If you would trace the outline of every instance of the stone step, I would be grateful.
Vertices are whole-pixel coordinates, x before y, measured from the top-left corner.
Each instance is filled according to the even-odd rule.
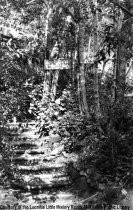
[[[31,181],[33,182],[26,183],[18,181],[12,181],[11,184],[11,188],[15,190],[20,190],[27,191],[36,190],[51,189],[58,188],[56,189],[64,188],[66,186],[70,186],[71,184],[71,182],[67,179],[63,178],[65,179],[56,180],[54,181],[53,179],[53,182],[40,182],[42,181],[38,182],[38,183],[33,180]]]
[[[55,209],[60,210],[62,209],[67,210],[72,209],[71,206],[72,205],[77,205],[79,201],[78,195],[76,195],[69,191],[65,189],[65,191],[61,190],[55,190],[54,192],[46,191],[46,190],[40,193],[33,196],[32,197],[30,193],[23,193],[22,198],[23,196],[23,199],[19,205],[24,206],[25,206],[25,203],[27,203],[27,206],[37,206],[38,201],[41,201],[41,206],[45,207],[43,208],[42,209]],[[68,206],[71,208],[63,208],[63,206]],[[38,207],[39,210],[39,208],[41,209],[41,207]],[[78,207],[74,209],[78,209]],[[52,207],[53,205],[53,208]]]
[[[15,157],[16,156],[25,154],[25,150],[21,149],[20,150],[16,150],[14,156]]]
[[[14,164],[17,165],[27,165],[31,162],[28,162],[26,159],[22,158],[14,158],[13,161]]]
[[[15,150],[15,151],[22,150],[26,150],[24,151],[34,149],[38,149],[38,146],[34,144],[19,144],[21,145],[17,145],[15,146],[14,144]]]
[[[20,170],[22,174],[24,173],[28,174],[26,173],[36,173],[36,172],[38,173],[44,171],[42,172],[47,171],[49,171],[61,169],[65,170],[66,165],[67,161],[67,159],[65,163],[64,159],[59,158],[59,160],[55,158],[51,160],[45,159],[44,158],[43,163],[41,158],[39,159],[30,159],[32,160],[20,158],[15,158],[17,159],[13,159],[14,164],[16,165],[16,168],[19,172]]]
[[[49,174],[42,174],[36,175],[30,176],[32,175],[27,175],[21,176],[21,180],[22,178],[27,184],[28,185],[32,186],[40,184],[40,185],[45,183],[45,184],[49,185],[56,182],[58,183],[59,182],[69,181],[69,176],[66,176],[65,172],[64,174],[62,173],[51,173]]]
[[[42,165],[42,160],[43,162],[44,163],[49,164],[50,162],[53,163],[57,164],[61,163],[62,164],[63,162],[64,166],[67,161],[68,160],[66,160],[62,157],[63,158],[59,157],[60,158],[53,156],[46,156],[42,155],[30,156],[28,154],[28,158],[26,157],[23,156],[25,155],[20,155],[22,156],[14,157],[12,160],[14,163],[15,164],[18,166],[18,165],[21,166],[31,166],[35,165],[36,166]]]
[[[66,164],[64,163],[57,162],[53,162],[49,161],[42,163],[40,159],[40,163],[36,162],[36,160],[32,161],[30,165],[29,166],[29,162],[23,162],[26,161],[22,159],[22,162],[21,161],[21,159],[20,162],[25,164],[19,164],[17,165],[16,163],[16,169],[18,172],[18,174],[24,175],[31,174],[35,174],[50,173],[60,171],[64,172],[66,169]]]
[[[53,163],[49,162],[51,163],[47,162],[49,163],[45,163],[45,166],[44,164],[40,164],[36,165],[38,164],[27,166],[29,165],[16,165],[16,171],[18,172],[15,172],[22,175],[26,175],[30,174],[28,175],[37,174],[35,175],[39,174],[43,174],[55,172],[55,173],[58,172],[63,172],[67,169],[66,168],[65,164],[57,164]]]
[[[18,167],[20,165],[21,166],[25,166],[25,165],[29,166],[36,165],[40,165],[42,161],[40,160],[42,159],[33,159],[23,158],[24,154],[20,155],[19,154],[17,155],[12,159],[10,160],[13,162],[14,166]]]
[[[31,166],[39,165],[41,161],[41,159],[34,159],[32,160],[31,158],[31,160],[23,158],[21,158],[17,157],[19,158],[15,158],[14,157],[13,162],[16,166],[20,165],[18,166],[30,166],[33,165]]]
[[[36,149],[32,148],[34,149],[26,149],[28,150],[24,149],[20,149],[22,148],[18,149],[18,148],[14,150],[16,155],[21,154],[25,154],[25,158],[26,156],[28,159],[28,155],[34,155],[32,156],[37,155],[41,154],[39,155],[43,154],[46,155],[50,154],[51,150],[49,147],[49,149],[42,147]],[[15,158],[15,155],[14,156]]]
[[[21,170],[32,171],[37,171],[41,169],[45,170],[44,169],[46,170],[47,169],[52,169],[50,170],[54,169],[58,169],[62,168],[62,170],[65,166],[65,164],[57,164],[50,162],[48,164],[44,163],[38,165],[32,166],[19,166],[18,164],[17,169],[23,171]]]
[[[48,157],[50,156],[45,156],[41,154],[33,156],[32,155],[28,155],[28,157],[24,155],[18,156],[17,158],[17,156],[12,159],[13,162],[18,165],[23,166],[26,164],[27,165],[32,166],[30,165],[34,166],[32,165],[38,165],[42,164],[42,161],[46,163],[49,163],[50,161],[55,162],[56,157],[55,159],[55,157],[51,158]],[[22,164],[23,162],[24,164]]]
[[[19,170],[21,169],[18,170],[17,168],[18,172],[16,173],[23,175],[30,175],[28,174],[33,175],[31,174],[35,175],[34,174],[38,175],[36,174],[50,173],[54,171],[55,172],[57,172],[58,170],[58,172],[63,170],[65,169],[53,167],[51,168],[41,168],[37,170],[29,170],[25,169]]]
[[[24,139],[18,138],[16,139],[9,144],[14,146],[25,145],[32,145],[30,146],[35,145],[37,144],[35,142],[38,140],[34,139],[28,139],[22,138]]]
[[[34,156],[32,155],[28,155],[28,159],[27,160],[27,156],[23,155],[16,157],[13,158],[14,163],[15,162],[18,161],[22,161],[20,160],[25,161],[26,161],[30,163],[33,161],[34,163],[34,161],[39,162],[40,160],[43,161],[49,161],[50,157],[48,156],[43,155],[45,154],[39,154],[35,155]]]
[[[15,140],[14,140],[9,144],[15,146],[23,145],[27,145],[27,144],[32,146],[33,145],[39,146],[48,143],[45,141],[49,140],[49,137],[44,137],[46,138],[38,138],[40,139],[32,138],[15,138]]]
[[[36,138],[36,139],[40,137],[40,134],[37,134],[37,130],[28,130],[30,131],[26,131],[19,134],[19,137],[22,138],[26,137],[27,138]]]

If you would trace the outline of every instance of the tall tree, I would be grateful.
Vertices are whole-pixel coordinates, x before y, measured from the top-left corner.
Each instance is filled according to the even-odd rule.
[[[84,56],[85,38],[85,24],[83,7],[85,8],[83,3],[85,2],[82,0],[78,0],[80,1],[72,0],[74,1],[63,2],[60,4],[60,8],[62,8],[62,10],[66,17],[68,17],[70,20],[68,24],[70,25],[71,35],[74,39],[74,41],[71,44],[72,46],[77,37],[77,42],[78,50],[77,48],[78,60],[78,73],[77,71],[78,77],[78,90],[80,109],[81,113],[86,115],[87,117],[89,116],[89,112],[87,100],[86,91],[86,86],[85,84],[86,80],[85,75],[84,60]],[[66,46],[70,45],[67,39],[66,39],[67,41]],[[70,52],[72,55],[72,48],[70,48]],[[71,29],[75,28],[74,31]]]
[[[98,52],[98,34],[97,29],[98,25],[97,21],[98,23],[98,13],[97,4],[97,0],[93,0],[93,2],[95,7],[94,12],[94,82],[95,98],[95,103],[96,115],[97,119],[99,118],[100,114],[100,109],[99,94],[99,86],[98,82],[99,84],[98,75],[98,65],[96,61],[95,63],[95,59]]]
[[[116,79],[117,84],[114,85],[117,87],[117,93],[116,95],[118,100],[121,102],[123,101],[125,92],[126,71],[126,66],[127,60],[131,57],[131,53],[129,53],[128,54],[127,49],[131,47],[129,46],[132,42],[132,38],[131,40],[132,34],[132,14],[131,10],[128,9],[131,8],[129,9],[133,8],[131,7],[128,8],[129,4],[131,6],[131,4],[130,2],[126,2],[128,3],[124,5],[117,4],[118,9],[116,11],[120,13],[115,17],[116,23],[117,23],[115,28],[117,32],[117,39],[118,41],[117,46],[118,44],[117,51],[117,58],[116,67],[116,71],[115,73],[117,78]],[[116,4],[113,0],[114,5]],[[128,14],[128,18],[127,16]]]
[[[85,45],[85,26],[84,13],[83,9],[84,5],[82,0],[79,0],[81,1],[77,1],[79,2],[77,10],[78,8],[79,19],[77,24],[78,30],[78,63],[79,67],[78,84],[79,99],[80,109],[81,113],[84,113],[87,117],[91,116],[89,114],[88,102],[87,101],[86,86],[85,69],[85,50],[84,51]]]
[[[85,85],[86,81],[85,76],[84,57],[84,44],[85,30],[85,26],[83,20],[81,19],[78,25],[79,29],[79,63],[78,61],[79,65],[79,82],[81,93],[80,92],[81,96],[82,106],[81,105],[82,109],[82,113],[85,113],[86,116],[89,117],[89,112],[87,100],[86,91],[86,87]]]

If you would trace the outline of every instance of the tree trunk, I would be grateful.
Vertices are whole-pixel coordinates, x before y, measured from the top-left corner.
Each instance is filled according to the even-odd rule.
[[[120,9],[120,14],[118,18],[117,19],[117,25],[116,29],[118,33],[118,39],[117,56],[117,60],[116,65],[117,63],[116,72],[116,89],[117,87],[116,94],[116,101],[117,99],[120,103],[123,102],[125,90],[125,86],[126,68],[126,37],[127,35],[126,26],[123,22],[124,16],[123,12]]]
[[[87,100],[86,94],[85,79],[85,75],[84,60],[84,40],[85,28],[84,24],[80,21],[79,26],[79,67],[80,81],[81,93],[83,106],[82,107],[82,111],[88,118],[89,116],[89,112]]]
[[[120,52],[119,59],[120,59],[119,62],[119,69],[118,84],[118,89],[117,96],[118,94],[118,99],[120,103],[123,102],[125,90],[125,83],[126,67],[126,49],[124,44],[122,43],[120,43],[120,50],[119,54]]]
[[[81,74],[77,73],[77,85],[78,89],[77,87],[78,95],[78,100],[79,106],[80,114],[83,115],[82,103],[81,96],[81,90],[80,79],[80,75]]]
[[[45,21],[45,37],[44,42],[46,48],[47,46],[47,42],[49,27],[49,21],[53,10],[52,9],[50,3],[48,3],[47,8],[47,13]],[[50,71],[46,71],[44,68],[45,73],[44,74],[44,79],[43,94],[46,94],[44,93],[48,94],[50,91],[50,83],[51,73]],[[44,96],[43,97],[44,99]]]
[[[49,71],[45,71],[44,80],[43,87],[43,91],[42,102],[44,100],[45,96],[45,94],[49,94],[50,92],[50,71],[48,70]]]
[[[130,17],[133,17],[133,14],[128,10],[124,7],[120,5],[120,4],[113,0],[109,0],[115,4],[113,5],[117,5],[119,9],[119,15],[120,16],[116,17],[117,21],[117,24],[115,29],[118,35],[118,43],[117,56],[117,60],[116,65],[117,63],[116,71],[118,72],[115,72],[116,76],[116,80],[115,78],[113,79],[117,81],[113,83],[117,88],[115,95],[116,95],[116,100],[120,101],[119,102],[119,103],[123,103],[125,90],[126,71],[126,64],[127,60],[126,59],[127,50],[126,43],[129,41],[126,41],[130,38],[126,36],[128,35],[126,34],[131,34],[131,30],[130,32],[132,25],[130,21],[130,18],[126,21],[124,23],[124,12],[125,12],[130,15]],[[131,26],[131,27],[129,27],[129,23]],[[115,26],[115,23],[114,24]]]
[[[75,52],[71,51],[71,82],[74,87],[74,81],[75,71],[75,67],[74,69],[75,65],[74,53]]]
[[[47,42],[49,27],[49,21],[53,10],[52,9],[50,6],[51,5],[48,5],[46,18],[45,21],[45,46],[47,46]]]
[[[91,44],[92,40],[92,36],[91,33],[89,38],[88,45],[88,59],[90,57],[91,51]]]
[[[114,104],[116,102],[117,98],[117,92],[118,78],[118,74],[120,71],[120,64],[119,66],[120,62],[120,41],[118,37],[118,45],[116,51],[116,55],[114,61],[114,67],[113,71],[114,69],[113,76],[113,84],[112,99],[112,104]]]
[[[54,73],[52,83],[51,94],[52,92],[52,100],[54,101],[56,96],[56,92],[58,83],[59,74],[59,70],[56,70]]]
[[[100,113],[100,109],[99,94],[99,86],[98,82],[99,84],[98,75],[98,66],[96,61],[95,63],[95,61],[95,57],[94,57],[94,60],[95,64],[94,62],[94,84],[95,98],[95,102],[96,118],[99,119]],[[98,43],[97,36],[97,26],[98,12],[96,8],[96,11],[94,13],[94,55],[95,56],[96,56],[98,49],[98,45],[97,41]],[[95,5],[97,5],[97,0],[94,1]]]

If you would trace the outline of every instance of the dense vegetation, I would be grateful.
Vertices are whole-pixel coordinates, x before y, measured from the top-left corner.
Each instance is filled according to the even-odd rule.
[[[39,129],[40,136],[48,136],[51,132],[59,135],[64,142],[66,153],[72,153],[73,152],[78,154],[79,158],[77,162],[68,166],[69,171],[73,180],[80,176],[85,178],[88,188],[84,191],[99,192],[100,198],[98,197],[95,203],[110,203],[116,198],[114,194],[121,199],[121,195],[120,190],[130,186],[133,173],[132,165],[133,143],[132,145],[133,129],[133,125],[132,78],[128,77],[132,69],[133,19],[133,5],[131,0],[122,0],[118,2],[102,0],[71,0],[67,1],[53,0],[39,0],[27,1],[29,0],[18,1],[7,0],[0,3],[0,29],[1,33],[0,42],[0,101],[0,115],[1,127],[5,127],[15,116],[18,122],[35,120]],[[46,61],[56,61],[66,59],[69,61],[69,68],[64,70],[46,70]],[[5,129],[1,134],[2,158],[9,150],[5,135]],[[71,172],[75,170],[75,174]],[[129,68],[127,72],[127,65]]]

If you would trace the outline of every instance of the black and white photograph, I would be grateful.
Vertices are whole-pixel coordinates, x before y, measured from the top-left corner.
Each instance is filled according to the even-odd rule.
[[[127,210],[133,210],[133,0],[0,0],[0,210]]]

